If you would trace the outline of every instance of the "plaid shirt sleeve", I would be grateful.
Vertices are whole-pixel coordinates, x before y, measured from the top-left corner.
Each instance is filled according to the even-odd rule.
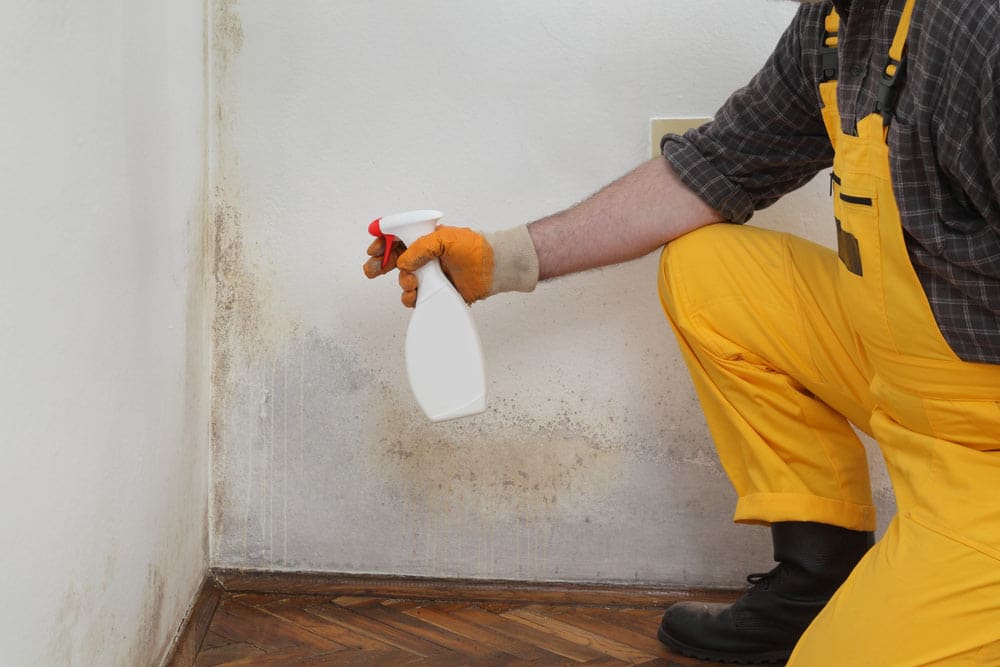
[[[804,57],[804,51],[815,51],[820,44],[809,44],[810,36],[821,34],[822,7],[803,5],[760,72],[744,87],[733,94],[719,111],[713,121],[682,135],[668,134],[661,140],[661,151],[682,181],[730,222],[745,223],[756,210],[768,206],[784,195],[804,185],[819,171],[832,165],[833,151],[821,115],[819,98],[811,72],[805,71],[812,59]]]

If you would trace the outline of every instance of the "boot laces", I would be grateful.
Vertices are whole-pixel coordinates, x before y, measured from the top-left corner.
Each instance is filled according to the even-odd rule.
[[[779,565],[768,572],[764,573],[752,573],[747,576],[746,581],[755,589],[761,587],[765,590],[769,590],[770,588],[771,581],[778,578],[781,566]]]

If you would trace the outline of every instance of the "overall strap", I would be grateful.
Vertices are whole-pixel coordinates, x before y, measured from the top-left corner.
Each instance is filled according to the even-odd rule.
[[[890,48],[888,59],[882,73],[874,111],[882,116],[884,126],[888,127],[894,115],[899,91],[900,78],[905,70],[905,48],[913,11],[915,4],[915,0],[906,0],[900,20]]]
[[[835,8],[831,5],[830,11],[825,18],[825,30],[820,49],[821,57],[821,84],[838,78],[838,56],[837,52],[839,27],[839,16]]]
[[[838,72],[839,67],[838,56],[840,18],[835,8],[831,3],[824,22],[819,46],[818,79],[818,95],[822,105],[820,110],[832,147],[836,148],[841,130],[841,123],[837,102]]]

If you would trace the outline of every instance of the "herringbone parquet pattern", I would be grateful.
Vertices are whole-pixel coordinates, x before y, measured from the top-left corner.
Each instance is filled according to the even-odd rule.
[[[654,637],[663,610],[539,604],[444,602],[347,597],[290,596],[225,593],[222,598],[196,660],[197,667],[256,665],[432,666],[585,665],[590,667],[620,665],[679,667],[712,665],[669,653]]]

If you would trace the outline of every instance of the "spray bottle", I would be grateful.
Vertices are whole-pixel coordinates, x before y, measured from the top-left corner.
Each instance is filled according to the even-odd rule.
[[[407,329],[405,348],[406,367],[411,388],[418,403],[429,419],[436,422],[472,415],[484,411],[486,405],[484,360],[479,336],[468,305],[443,273],[439,261],[434,260],[415,271],[418,281],[417,301]],[[417,210],[379,218],[370,224],[369,233],[385,240],[384,266],[387,262],[394,237],[399,237],[407,246],[434,230],[442,214],[432,210]]]

